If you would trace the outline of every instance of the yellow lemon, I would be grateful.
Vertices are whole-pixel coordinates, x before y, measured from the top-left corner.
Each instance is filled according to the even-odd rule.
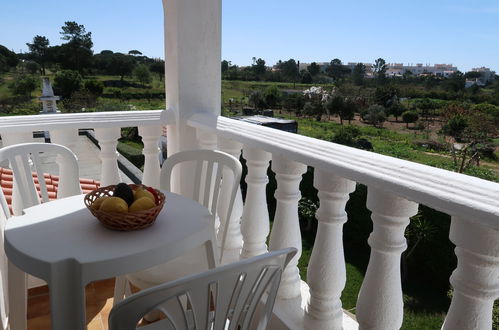
[[[128,206],[126,202],[126,201],[121,198],[117,197],[109,197],[104,200],[101,205],[99,209],[99,210],[107,212],[126,213],[128,212]]]
[[[129,212],[134,212],[147,210],[151,208],[156,206],[156,205],[153,200],[152,200],[148,197],[140,197],[133,202],[129,208]]]
[[[91,208],[98,210],[103,202],[105,200],[110,197],[108,196],[98,197],[91,205]]]
[[[154,204],[155,200],[154,195],[150,192],[147,190],[143,189],[139,189],[134,192],[134,200],[136,201],[141,198],[144,197],[146,197],[152,200]]]

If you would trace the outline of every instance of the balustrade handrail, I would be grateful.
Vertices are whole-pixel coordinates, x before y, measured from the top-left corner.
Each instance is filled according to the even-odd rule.
[[[283,131],[244,122],[220,116],[216,117],[208,114],[196,114],[187,121],[190,126],[214,133],[220,137],[237,141],[254,148],[258,148],[310,166],[324,170],[338,176],[389,192],[449,214],[466,218],[495,230],[499,230],[499,184],[474,177],[366,151]]]
[[[64,128],[91,128],[114,127],[141,126],[164,124],[171,121],[171,111],[155,110],[144,110],[142,111],[123,111],[101,112],[75,113],[29,115],[27,116],[15,116],[1,117],[0,122],[0,132],[4,133],[26,131],[46,130]]]

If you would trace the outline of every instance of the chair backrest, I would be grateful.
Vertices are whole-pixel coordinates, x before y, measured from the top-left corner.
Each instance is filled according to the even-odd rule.
[[[52,155],[57,155],[57,161],[59,165],[59,179],[57,197],[62,198],[82,193],[79,181],[79,174],[77,158],[71,150],[61,145],[45,143],[24,143],[5,147],[0,150],[0,162],[8,160],[14,176],[14,192],[18,191],[20,198],[20,204],[18,208],[22,209],[36,205],[42,202],[48,202],[49,198],[46,184],[44,179],[43,162],[40,157],[41,152]],[[32,172],[35,171],[38,181],[40,190],[41,200],[36,187]]]
[[[172,328],[180,330],[188,329],[239,330],[244,330],[255,327],[260,330],[265,329],[271,316],[283,269],[297,252],[296,248],[287,248],[216,268],[206,272],[189,276],[141,291],[120,302],[112,309],[109,318],[110,330],[129,330],[136,329],[136,325],[142,317],[153,310],[161,310],[167,318],[158,322],[166,323]]]
[[[229,188],[227,208],[223,214],[219,214],[225,221],[225,228],[221,228],[223,231],[223,235],[221,247],[221,257],[222,259],[226,239],[227,231],[235,200],[240,183],[242,167],[238,159],[226,153],[220,151],[206,150],[190,150],[176,153],[168,157],[163,164],[160,177],[161,189],[171,191],[172,174],[176,166],[182,164],[189,163],[188,171],[192,173],[194,186],[189,188],[190,197],[209,209],[214,218],[216,214],[222,180],[233,180],[229,186],[224,185]],[[231,178],[224,178],[224,169],[232,173]],[[183,174],[188,175],[186,170]]]
[[[4,235],[3,235],[6,223],[6,221],[10,216],[10,212],[2,190],[0,187],[0,329],[7,329],[9,320],[8,317],[9,313],[8,298],[8,260],[6,255],[4,251]]]

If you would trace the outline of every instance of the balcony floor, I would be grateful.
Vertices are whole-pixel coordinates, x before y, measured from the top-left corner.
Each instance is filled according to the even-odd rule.
[[[90,283],[86,288],[86,300],[87,326],[88,330],[101,330],[108,329],[108,317],[113,304],[114,282],[114,278],[106,280]],[[28,330],[33,330],[50,329],[51,324],[50,317],[50,302],[47,286],[34,288],[29,290],[28,297],[28,308],[27,312],[28,326]]]

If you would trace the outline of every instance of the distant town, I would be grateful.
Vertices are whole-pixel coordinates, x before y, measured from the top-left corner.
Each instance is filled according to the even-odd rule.
[[[434,75],[434,76],[447,78],[459,71],[457,67],[452,64],[436,64],[432,65],[419,63],[413,64],[412,63],[405,65],[402,63],[388,63],[386,66],[386,70],[385,75],[388,77],[402,77],[410,75],[419,76],[425,76]],[[495,71],[493,71],[489,68],[481,66],[483,67],[472,68],[471,72],[479,73],[480,77],[467,80],[467,87],[476,84],[482,86],[495,79]],[[375,78],[375,73],[373,70],[373,63],[362,63],[365,68],[365,78]],[[327,72],[327,68],[330,66],[330,62],[315,62],[320,68],[321,72]],[[343,65],[353,71],[355,67],[360,62],[349,62]],[[312,63],[299,63],[299,70],[306,70]]]

